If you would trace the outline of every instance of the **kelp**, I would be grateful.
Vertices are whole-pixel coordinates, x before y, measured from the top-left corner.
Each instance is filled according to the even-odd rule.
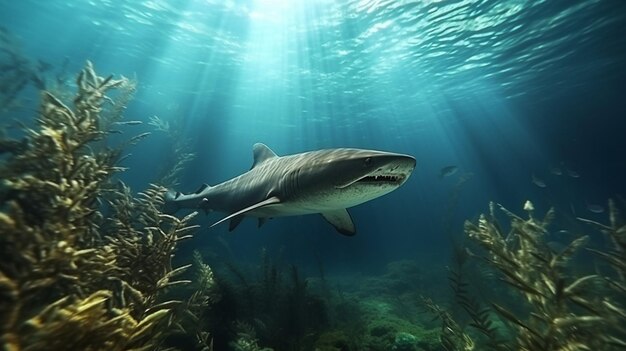
[[[546,234],[556,212],[551,208],[542,218],[536,218],[533,204],[527,201],[524,207],[526,218],[519,216],[499,205],[491,204],[489,214],[480,216],[476,223],[465,221],[465,233],[482,248],[483,254],[472,256],[481,258],[490,267],[500,274],[500,278],[518,299],[514,302],[488,301],[492,311],[510,326],[515,336],[508,344],[509,349],[522,350],[622,350],[626,345],[624,340],[626,316],[624,305],[624,286],[622,276],[625,265],[624,243],[625,227],[619,221],[619,216],[613,202],[609,203],[609,225],[583,220],[598,227],[612,239],[612,247],[606,249],[591,249],[594,253],[608,262],[616,271],[616,275],[583,274],[574,270],[571,263],[575,254],[588,244],[589,236],[582,236],[573,240],[562,250],[554,251],[547,245]],[[489,317],[490,311],[481,308],[479,303],[472,298],[462,297],[461,302],[468,313],[472,314],[473,326],[488,336],[494,332],[493,323]],[[510,221],[507,232],[497,219],[499,213],[504,213]],[[484,349],[501,350],[502,343],[481,345]],[[465,284],[457,282],[457,295],[466,295]],[[459,350],[464,349],[453,345],[446,350]]]
[[[89,61],[76,80],[77,91],[71,102],[65,102],[49,92],[43,90],[38,117],[33,128],[24,127],[24,139],[20,142],[21,148],[12,150],[0,163],[0,339],[6,350],[78,349],[83,350],[152,350],[165,348],[164,341],[169,334],[179,330],[183,320],[193,314],[190,310],[208,302],[210,279],[185,301],[168,298],[167,292],[173,287],[190,283],[178,277],[190,266],[172,267],[172,259],[179,241],[190,237],[196,226],[189,224],[194,214],[180,219],[161,213],[164,189],[155,185],[134,196],[128,187],[114,180],[114,175],[125,169],[118,165],[124,148],[144,139],[145,133],[131,138],[114,148],[107,146],[111,126],[119,122],[135,88],[134,82],[125,78],[99,77]],[[199,343],[210,350],[210,337],[203,331],[188,331],[197,334]],[[119,101],[108,97],[117,90]]]

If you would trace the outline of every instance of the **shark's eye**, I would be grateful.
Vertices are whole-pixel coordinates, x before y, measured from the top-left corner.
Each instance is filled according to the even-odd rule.
[[[371,163],[372,162],[371,157],[367,157],[369,158],[365,158],[364,162],[365,166],[369,166]]]

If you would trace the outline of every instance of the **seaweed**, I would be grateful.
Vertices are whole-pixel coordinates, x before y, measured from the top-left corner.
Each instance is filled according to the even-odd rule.
[[[20,95],[28,86],[33,85],[39,89],[45,89],[45,80],[42,74],[50,69],[50,65],[40,60],[33,62],[23,54],[16,39],[6,28],[0,27],[0,113],[10,111],[18,107],[23,103],[20,100]]]
[[[197,306],[208,304],[212,280],[207,278],[191,297],[183,301],[168,298],[168,291],[190,282],[178,278],[189,266],[173,267],[172,262],[179,241],[189,237],[197,227],[189,224],[195,213],[180,219],[162,213],[164,188],[154,185],[134,197],[128,187],[121,183],[114,184],[114,176],[125,169],[118,166],[124,148],[141,140],[145,135],[141,134],[112,149],[106,145],[110,126],[120,120],[126,104],[134,91],[134,82],[125,78],[101,77],[96,74],[92,64],[88,62],[76,80],[78,89],[70,104],[66,104],[50,92],[42,91],[38,117],[33,128],[24,127],[24,140],[21,147],[9,150],[5,159],[0,160],[0,293],[0,339],[5,348],[11,350],[70,349],[93,350],[131,350],[163,349],[166,336],[182,330],[183,323]],[[211,348],[209,336],[205,332],[194,330],[205,350]],[[107,95],[116,90],[120,93],[116,102]]]
[[[441,321],[440,342],[446,351],[469,351],[473,350],[475,346],[474,342],[470,336],[464,332],[458,324],[445,309],[434,303],[431,299],[422,297],[422,304]]]
[[[609,224],[607,225],[586,219],[582,218],[577,218],[582,222],[590,224],[598,229],[608,237],[610,241],[610,250],[604,251],[593,249],[588,249],[607,262],[614,270],[618,279],[611,279],[607,281],[622,294],[626,294],[626,226],[621,219],[619,211],[614,201],[611,198],[608,202]]]
[[[572,241],[561,252],[554,252],[547,246],[545,238],[549,225],[554,217],[554,210],[550,209],[542,218],[536,218],[533,204],[528,200],[524,206],[526,218],[518,216],[500,205],[490,204],[489,215],[481,215],[476,224],[466,220],[465,231],[468,236],[481,246],[485,253],[478,256],[501,274],[501,280],[521,298],[514,303],[523,305],[522,311],[515,312],[503,303],[491,301],[490,305],[511,327],[516,334],[514,349],[523,350],[586,350],[591,349],[616,350],[626,346],[623,339],[625,318],[622,285],[613,278],[575,272],[570,266],[572,258],[589,240],[589,236],[582,236]],[[602,227],[614,238],[623,239],[623,232],[617,224],[616,211],[611,210],[611,225]],[[617,265],[624,260],[623,251],[605,252],[601,250],[593,250]],[[509,231],[505,232],[497,219],[497,209],[510,219]],[[471,300],[468,304],[468,310],[474,310]],[[480,320],[480,311],[476,317]]]
[[[484,344],[489,350],[510,350],[506,345],[506,341],[502,339],[497,327],[493,324],[492,310],[488,307],[484,306],[478,298],[470,292],[470,285],[462,273],[462,267],[457,270],[450,269],[449,277],[450,285],[453,291],[456,302],[461,306],[471,321],[468,325],[482,334],[487,340]]]
[[[183,127],[181,118],[176,119],[171,123],[162,119],[157,116],[151,116],[149,124],[154,127],[156,131],[163,132],[169,140],[169,147],[162,161],[163,165],[159,171],[156,182],[170,188],[175,187],[179,185],[179,179],[183,171],[186,164],[190,162],[196,157],[195,153],[191,152],[191,144],[188,137],[182,137]]]
[[[223,299],[210,306],[211,321],[221,318],[223,322],[211,329],[215,338],[215,344],[218,349],[227,347],[244,350],[248,347],[269,347],[279,350],[310,350],[314,340],[328,324],[326,301],[312,292],[308,283],[296,266],[279,264],[281,259],[271,256],[265,248],[260,251],[259,263],[252,266],[248,266],[225,260],[223,270],[216,270],[216,285]]]

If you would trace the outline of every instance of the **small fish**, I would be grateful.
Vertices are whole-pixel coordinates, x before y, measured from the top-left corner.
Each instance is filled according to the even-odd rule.
[[[595,213],[603,213],[604,211],[604,207],[600,205],[587,203],[587,208],[590,212]]]
[[[133,121],[129,121],[115,122],[112,124],[119,125],[140,125],[144,123],[141,121],[135,120],[131,120]]]
[[[132,144],[135,143],[140,140],[150,135],[152,133],[148,132],[147,132],[140,134],[133,137],[128,141]]]
[[[565,229],[562,229],[558,231],[557,230],[556,235],[563,236],[568,236],[572,234],[569,231]]]
[[[532,183],[541,188],[546,188],[547,186],[545,182],[541,179],[537,177],[533,174],[531,176]]]
[[[551,167],[550,169],[550,173],[554,175],[561,176],[563,173],[562,169],[559,167]]]
[[[439,179],[444,179],[442,178],[446,177],[450,176],[454,174],[458,171],[458,167],[453,165],[449,166],[448,166],[441,168],[439,175]]]
[[[580,178],[580,174],[577,172],[573,170],[569,169],[567,169],[567,175],[573,178]]]

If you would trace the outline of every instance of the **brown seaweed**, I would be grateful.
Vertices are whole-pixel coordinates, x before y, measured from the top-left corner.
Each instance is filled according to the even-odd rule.
[[[173,287],[190,283],[177,277],[190,266],[172,267],[172,261],[178,242],[189,237],[196,227],[189,223],[195,214],[180,219],[161,213],[164,189],[154,185],[134,197],[129,188],[122,185],[115,186],[114,175],[124,169],[118,166],[122,149],[144,138],[135,137],[115,148],[106,147],[109,126],[122,118],[122,114],[134,91],[134,82],[125,78],[101,77],[96,74],[92,64],[88,62],[77,78],[78,90],[69,104],[49,92],[42,91],[39,113],[35,126],[24,130],[25,140],[22,148],[11,150],[6,158],[0,161],[0,287],[0,339],[6,350],[78,349],[83,350],[151,350],[163,348],[166,336],[178,330],[183,320],[192,314],[191,309],[208,302],[212,280],[207,280],[185,301],[168,298],[166,292]],[[199,343],[210,350],[210,338],[205,331],[188,331],[197,334]],[[117,89],[117,101],[107,96]],[[103,200],[110,206],[105,216]]]
[[[481,215],[477,223],[465,222],[465,232],[484,249],[483,259],[494,269],[500,273],[502,281],[519,294],[519,301],[515,304],[522,304],[524,312],[515,311],[503,304],[492,301],[490,306],[515,329],[516,337],[514,349],[523,350],[617,350],[624,346],[624,321],[623,292],[616,291],[622,285],[618,279],[592,274],[581,274],[571,269],[570,263],[574,255],[587,244],[588,236],[582,236],[572,241],[561,252],[553,252],[546,244],[545,235],[554,216],[554,210],[550,209],[542,219],[535,217],[533,203],[527,202],[524,207],[526,218],[517,215],[501,206],[490,205],[490,215]],[[620,272],[620,262],[624,262],[624,255],[617,243],[614,251],[593,250],[606,259]],[[611,210],[610,226],[599,226],[618,242],[623,239],[616,217],[616,210]],[[504,232],[497,220],[496,208],[508,216],[510,221],[509,232]]]

